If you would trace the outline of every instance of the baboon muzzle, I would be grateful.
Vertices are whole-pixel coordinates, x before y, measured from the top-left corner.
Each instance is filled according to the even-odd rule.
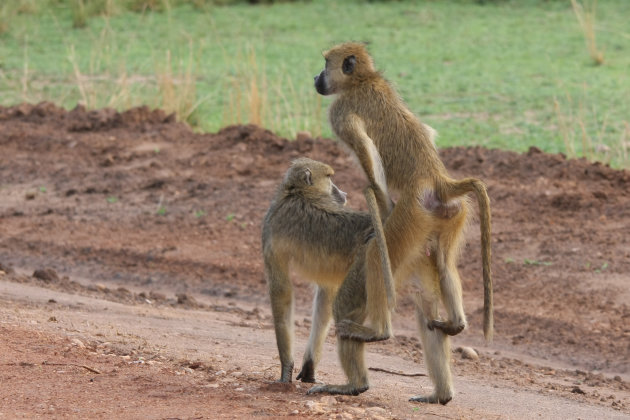
[[[327,95],[328,93],[327,92],[325,80],[325,70],[322,70],[322,72],[314,77],[314,85],[317,92],[322,95]]]

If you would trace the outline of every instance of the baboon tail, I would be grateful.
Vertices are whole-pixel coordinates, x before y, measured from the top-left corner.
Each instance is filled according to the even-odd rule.
[[[484,336],[488,342],[492,340],[494,327],[493,314],[493,288],[490,262],[491,258],[491,220],[490,203],[485,184],[480,180],[473,178],[467,178],[459,181],[452,181],[449,186],[447,197],[450,199],[458,197],[470,192],[474,192],[478,202],[479,208],[479,213],[481,237],[482,266],[484,287]]]

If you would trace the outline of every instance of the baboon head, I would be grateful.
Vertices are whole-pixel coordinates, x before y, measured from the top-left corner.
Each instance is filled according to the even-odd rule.
[[[342,191],[333,183],[331,178],[335,171],[328,165],[308,158],[299,158],[293,162],[286,174],[283,184],[285,191],[289,194],[298,194],[304,197],[315,201],[320,200],[328,201],[332,200],[335,204],[342,206],[346,205],[346,193]]]
[[[314,84],[318,93],[322,95],[329,95],[337,93],[349,87],[363,83],[367,77],[368,78],[375,73],[373,61],[368,53],[364,44],[358,43],[351,42],[338,45],[323,53],[326,62],[325,67],[320,74],[314,77]]]

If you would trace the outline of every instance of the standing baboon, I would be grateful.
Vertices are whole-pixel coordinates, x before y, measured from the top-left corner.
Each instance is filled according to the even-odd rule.
[[[401,281],[413,275],[419,279],[421,287],[418,315],[418,321],[429,373],[435,385],[433,395],[411,398],[417,401],[447,403],[453,395],[450,371],[448,335],[456,335],[466,327],[466,320],[463,308],[461,284],[456,264],[469,207],[464,196],[469,192],[475,192],[479,207],[484,288],[484,335],[490,340],[493,332],[492,289],[490,266],[490,208],[486,188],[480,180],[469,178],[458,181],[451,178],[439,157],[434,142],[435,131],[421,122],[406,106],[392,87],[374,67],[372,58],[361,43],[344,43],[324,52],[325,68],[315,79],[315,89],[322,95],[338,95],[329,110],[330,122],[335,133],[356,155],[368,178],[381,208],[389,205],[388,188],[397,191],[400,197],[385,224],[386,242],[397,289]],[[370,243],[366,252],[366,292],[365,317],[349,317],[338,322],[337,333],[341,338],[351,338],[357,341],[370,341],[387,338],[391,333],[390,307],[384,292],[386,285],[381,277],[379,249]],[[434,235],[422,230],[417,236],[410,235],[411,227],[428,226],[426,209],[449,208],[453,206],[460,208],[455,216],[435,225]],[[447,313],[447,320],[439,320],[438,305],[441,300]],[[359,347],[359,343],[349,343],[348,347]]]
[[[290,265],[299,273],[316,284],[311,331],[301,370],[297,377],[304,382],[315,382],[315,369],[320,359],[322,346],[327,333],[332,312],[332,302],[337,290],[345,277],[357,251],[373,234],[373,223],[382,237],[382,227],[379,220],[374,222],[368,213],[355,211],[345,208],[346,195],[333,184],[331,176],[335,173],[330,166],[307,158],[295,160],[277,190],[263,223],[262,238],[265,273],[268,283],[277,343],[281,364],[281,382],[292,381],[293,359],[293,293],[289,273]]]

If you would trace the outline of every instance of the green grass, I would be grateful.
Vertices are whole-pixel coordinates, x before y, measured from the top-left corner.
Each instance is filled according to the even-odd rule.
[[[570,1],[552,0],[487,1],[482,6],[473,0],[352,2],[317,1],[256,6],[241,4],[225,7],[184,5],[172,0],[159,12],[132,13],[119,6],[116,13],[89,17],[85,28],[75,29],[69,1],[42,0],[35,11],[11,12],[7,28],[0,37],[0,105],[51,100],[70,109],[80,101],[91,108],[111,106],[121,109],[140,104],[165,107],[204,131],[215,131],[229,123],[254,121],[291,138],[300,129],[331,137],[325,111],[332,98],[320,98],[312,88],[313,77],[324,66],[320,52],[336,43],[347,40],[367,41],[378,68],[393,82],[412,110],[439,132],[438,145],[479,145],[522,151],[533,145],[546,151],[605,160],[616,166],[630,166],[628,151],[630,135],[630,2],[626,0],[598,1],[595,27],[598,48],[604,55],[603,65],[594,65]]]

